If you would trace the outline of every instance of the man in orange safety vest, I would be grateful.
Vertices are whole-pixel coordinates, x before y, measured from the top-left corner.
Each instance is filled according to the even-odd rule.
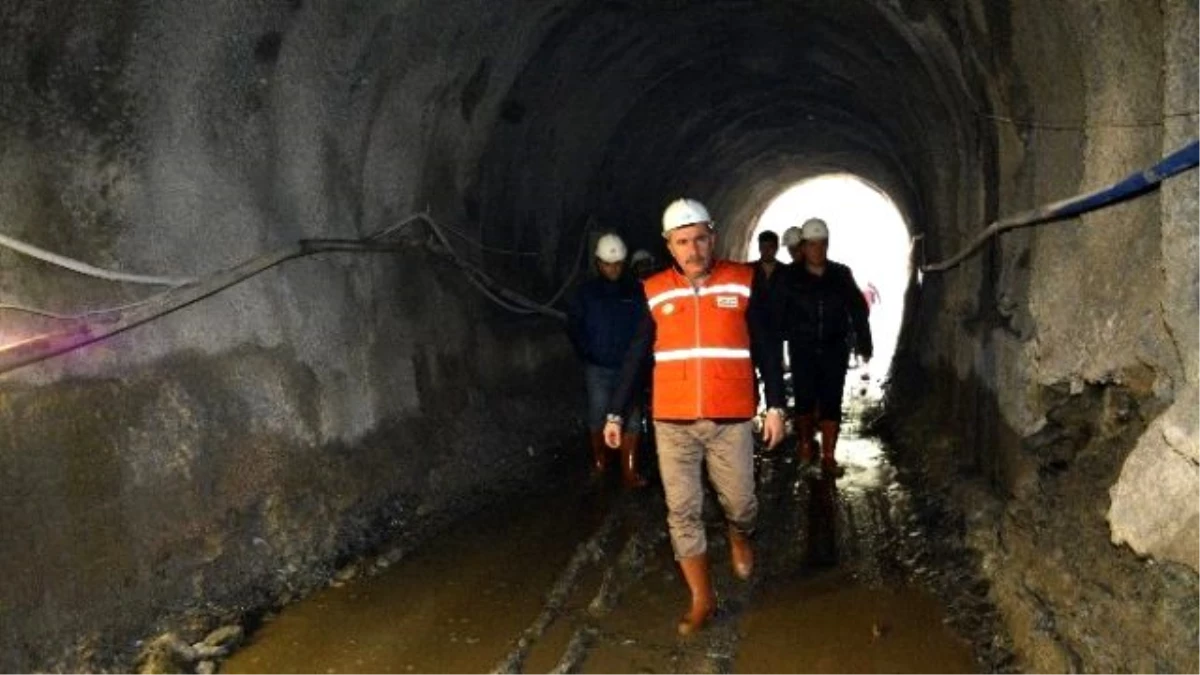
[[[716,235],[710,215],[704,205],[692,199],[679,199],[668,206],[663,215],[663,235],[675,265],[647,278],[643,283],[649,315],[643,320],[626,357],[604,429],[605,439],[611,448],[619,445],[624,410],[638,387],[644,368],[653,356],[653,413],[660,471],[668,509],[668,524],[674,552],[691,593],[691,606],[677,627],[685,635],[700,629],[717,610],[709,576],[706,535],[702,517],[704,464],[725,512],[734,573],[747,580],[753,570],[753,551],[750,540],[758,513],[754,489],[752,420],[757,414],[755,364],[762,374],[767,405],[762,439],[770,449],[784,438],[784,402],[781,342],[769,323],[768,312],[758,311],[752,289],[754,272],[752,266],[714,258]]]

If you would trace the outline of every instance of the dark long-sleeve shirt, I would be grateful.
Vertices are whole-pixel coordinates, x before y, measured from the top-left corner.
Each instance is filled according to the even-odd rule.
[[[749,329],[752,351],[764,384],[767,407],[784,407],[786,403],[783,382],[782,344],[778,331],[772,329],[770,312],[765,304],[766,298],[757,297],[752,291],[745,317]],[[609,413],[623,415],[635,392],[642,390],[647,375],[653,367],[653,351],[656,338],[656,324],[652,314],[647,314],[640,323],[624,359],[619,380],[609,406]]]
[[[772,309],[779,303],[776,298],[779,294],[779,289],[785,282],[790,265],[776,260],[772,273],[768,276],[765,271],[763,262],[759,260],[751,263],[754,269],[754,274],[752,286],[752,297],[757,299],[754,305],[754,309],[760,316],[756,317],[761,326],[769,326],[779,334],[781,342],[783,338],[782,329],[776,323],[778,313]]]
[[[793,349],[823,348],[828,349],[849,350],[851,336],[856,351],[866,359],[873,355],[873,345],[868,318],[869,309],[849,267],[829,260],[823,275],[814,275],[801,263],[790,265],[778,291],[773,296],[775,322]]]

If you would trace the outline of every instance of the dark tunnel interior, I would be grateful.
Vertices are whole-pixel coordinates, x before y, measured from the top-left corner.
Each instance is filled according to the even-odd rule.
[[[635,247],[659,247],[656,226],[667,194],[701,194],[721,217],[726,245],[744,247],[747,226],[770,199],[793,182],[822,173],[845,171],[859,175],[891,193],[913,222],[935,229],[929,209],[946,177],[989,165],[989,151],[977,125],[982,90],[971,91],[951,53],[922,54],[906,18],[869,4],[776,4],[750,11],[747,4],[717,2],[650,10],[623,3],[587,4],[560,18],[501,104],[509,111],[488,142],[476,199],[468,195],[462,209],[469,218],[477,212],[485,237],[503,240],[509,229],[526,221],[521,212],[550,194],[564,202],[560,223],[580,227],[589,219],[627,235]],[[564,235],[559,257],[571,261],[573,238]],[[539,149],[561,146],[566,162]],[[532,236],[516,230],[509,241]]]
[[[1197,177],[1189,170],[1118,204],[1004,233],[948,272],[917,274],[922,265],[949,258],[995,220],[1097,189],[1153,165],[1197,136],[1197,9],[1194,1],[1014,0],[280,0],[136,3],[125,0],[32,0],[0,9],[0,468],[6,487],[0,498],[0,670],[132,669],[147,637],[172,630],[188,635],[304,598],[355,556],[421,541],[539,481],[552,465],[575,461],[584,432],[582,376],[559,319],[564,302],[591,268],[591,246],[603,231],[664,257],[659,217],[673,198],[696,197],[713,212],[723,256],[746,251],[762,211],[787,188],[818,175],[851,173],[891,196],[910,228],[912,277],[879,425],[894,463],[946,510],[943,532],[962,541],[1021,670],[1196,671],[1199,535]]]

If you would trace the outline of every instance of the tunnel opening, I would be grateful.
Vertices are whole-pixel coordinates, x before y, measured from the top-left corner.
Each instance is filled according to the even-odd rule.
[[[858,363],[848,388],[874,402],[881,399],[884,385],[890,372],[901,330],[912,272],[910,261],[909,224],[897,204],[887,192],[868,180],[854,174],[838,172],[815,176],[791,185],[772,198],[751,225],[751,234],[740,259],[752,260],[758,257],[758,235],[769,230],[781,238],[790,227],[798,227],[809,218],[822,218],[830,228],[829,257],[850,267],[870,310],[869,320],[875,351],[870,364]],[[781,245],[778,256],[783,263],[794,264],[786,246]]]

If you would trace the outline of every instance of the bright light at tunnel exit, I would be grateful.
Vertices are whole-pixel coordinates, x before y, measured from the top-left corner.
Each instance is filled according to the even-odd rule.
[[[746,260],[755,260],[759,257],[757,239],[759,233],[770,229],[781,237],[787,228],[800,225],[808,218],[817,217],[826,221],[830,229],[829,259],[850,266],[859,287],[866,293],[873,287],[876,296],[870,307],[870,321],[875,354],[867,370],[871,384],[869,394],[878,397],[880,380],[886,376],[894,354],[903,314],[903,301],[909,277],[909,235],[905,221],[894,203],[884,192],[851,174],[831,174],[806,180],[787,189],[774,199],[761,214],[749,243]],[[792,258],[781,243],[779,260],[790,263]],[[852,387],[863,370],[850,372],[848,382]]]

